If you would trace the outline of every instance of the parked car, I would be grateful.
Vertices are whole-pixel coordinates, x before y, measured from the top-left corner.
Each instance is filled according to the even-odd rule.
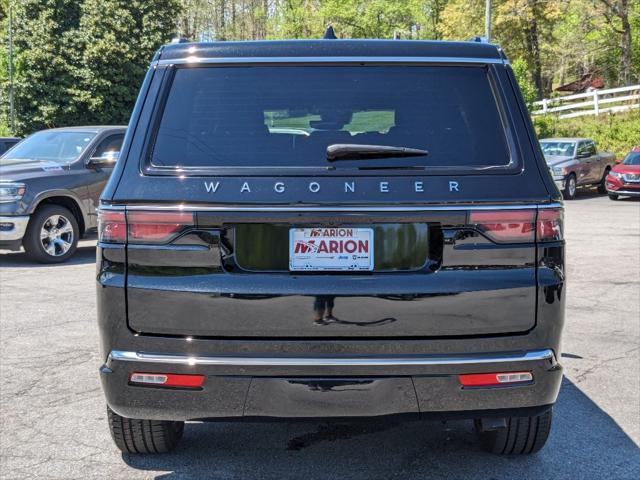
[[[367,417],[401,415],[417,418],[472,418],[484,447],[499,454],[528,454],[539,450],[547,440],[561,380],[560,343],[565,301],[564,248],[561,199],[537,144],[511,67],[499,46],[473,42],[311,40],[174,44],[163,47],[152,62],[131,118],[131,134],[101,198],[97,272],[98,319],[104,364],[100,369],[112,438],[123,452],[152,453],[170,451],[182,436],[185,421],[207,419]],[[276,117],[278,127],[270,130],[266,122]]]
[[[21,138],[15,137],[0,137],[0,155],[4,154],[7,151],[15,145],[21,141]]]
[[[615,155],[607,152],[598,152],[594,141],[587,138],[551,138],[540,140],[540,144],[548,164],[551,169],[555,183],[562,192],[565,199],[574,199],[578,187],[597,186],[598,192],[603,194],[607,193],[605,183],[605,179],[615,163]]]
[[[606,180],[606,186],[609,198],[613,200],[618,200],[619,196],[631,196],[633,197],[640,196],[640,145],[633,148],[621,162],[613,167]]]
[[[0,249],[18,250],[22,246],[32,260],[44,263],[56,263],[65,261],[74,254],[79,239],[88,231],[97,227],[96,209],[100,194],[116,162],[126,128],[118,126],[99,126],[95,127],[73,127],[44,130],[33,134],[0,157]]]

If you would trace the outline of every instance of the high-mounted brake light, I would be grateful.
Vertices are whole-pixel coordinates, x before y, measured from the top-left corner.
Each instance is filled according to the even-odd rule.
[[[169,241],[173,238],[186,227],[194,224],[194,216],[192,212],[157,212],[136,211],[127,213],[128,227],[128,239],[129,243],[165,243]]]
[[[461,385],[467,387],[497,386],[509,384],[530,382],[533,380],[533,376],[531,372],[501,372],[499,373],[464,374],[458,376]]]
[[[148,373],[132,372],[129,377],[129,382],[132,384],[169,387],[186,388],[200,388],[204,382],[204,375],[182,374],[156,373]]]
[[[111,243],[124,243],[126,240],[126,220],[124,212],[99,210],[98,213],[98,236],[100,242]]]

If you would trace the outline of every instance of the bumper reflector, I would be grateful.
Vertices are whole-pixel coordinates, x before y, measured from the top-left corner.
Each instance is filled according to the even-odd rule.
[[[146,373],[132,372],[129,377],[129,382],[133,384],[144,385],[149,385],[169,387],[190,388],[198,388],[202,386],[204,382],[204,375],[178,374],[150,373]]]
[[[478,386],[493,386],[517,383],[529,382],[533,380],[533,376],[531,372],[502,372],[500,373],[465,374],[458,375],[461,386],[477,387]]]

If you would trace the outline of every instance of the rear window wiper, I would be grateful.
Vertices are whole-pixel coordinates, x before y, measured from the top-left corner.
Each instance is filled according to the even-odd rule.
[[[397,157],[409,157],[426,156],[430,153],[426,150],[404,147],[380,145],[346,144],[332,144],[327,147],[326,152],[327,160],[330,162],[345,160],[355,160],[378,159]]]

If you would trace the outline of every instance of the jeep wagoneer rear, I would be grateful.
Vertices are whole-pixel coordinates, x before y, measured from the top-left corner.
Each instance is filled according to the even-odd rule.
[[[401,415],[418,418],[472,418],[485,448],[500,454],[532,453],[544,446],[561,380],[560,336],[564,318],[564,245],[560,196],[547,170],[509,64],[499,47],[482,43],[324,40],[170,45],[159,50],[144,81],[116,170],[102,196],[97,272],[99,322],[104,362],[101,373],[113,439],[124,452],[164,452],[174,447],[187,420],[272,418],[327,419]]]

